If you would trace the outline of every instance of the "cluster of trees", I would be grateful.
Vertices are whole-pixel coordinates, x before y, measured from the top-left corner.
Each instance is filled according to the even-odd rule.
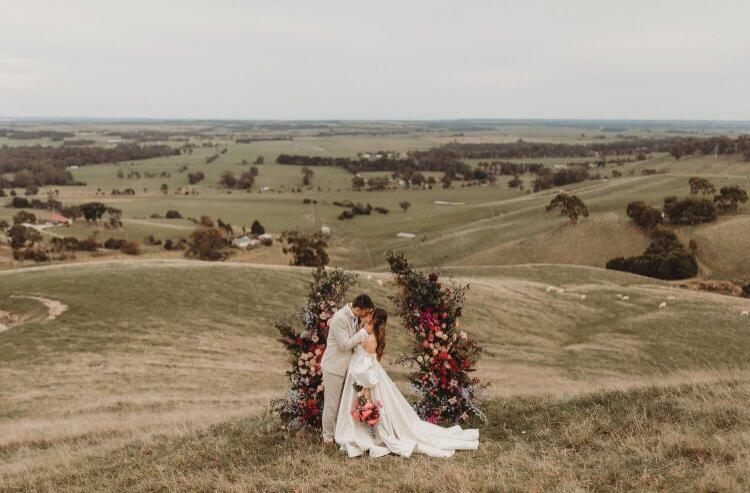
[[[252,167],[249,171],[243,172],[238,178],[230,171],[223,172],[218,183],[225,188],[243,190],[250,190],[253,186],[255,182],[255,178],[257,175],[257,167]]]
[[[748,194],[743,188],[737,185],[726,186],[721,188],[717,195],[715,186],[709,180],[699,177],[689,178],[690,196],[680,199],[674,196],[666,197],[664,201],[664,212],[669,217],[671,224],[692,225],[716,220],[718,213],[736,212],[740,206],[748,201]]]
[[[642,230],[648,234],[657,227],[664,223],[664,218],[662,212],[656,208],[649,205],[642,201],[635,201],[628,204],[626,210],[627,214]]]
[[[163,145],[140,146],[136,144],[121,144],[112,148],[98,147],[54,147],[32,146],[6,147],[0,148],[0,187],[10,187],[25,188],[31,185],[39,186],[52,185],[80,185],[66,168],[70,166],[80,166],[99,163],[146,159],[179,154],[179,150]],[[2,177],[3,174],[13,174],[12,178]]]
[[[334,205],[341,207],[346,208],[338,217],[339,220],[353,219],[356,215],[370,215],[374,211],[383,214],[389,214],[389,209],[382,207],[374,207],[368,203],[364,205],[360,203],[355,203],[349,200],[342,202],[335,201]],[[404,210],[406,210],[411,205],[407,202],[402,202],[402,204],[408,204]]]
[[[54,210],[62,210],[63,206],[61,202],[57,200],[50,194],[45,201],[36,198],[30,199],[23,197],[16,196],[6,203],[6,207],[10,208],[25,209]]]
[[[191,258],[210,261],[222,261],[227,259],[233,253],[230,248],[231,244],[225,229],[217,227],[206,227],[194,230],[191,234],[186,243],[185,256]]]
[[[533,182],[533,190],[535,192],[582,182],[589,179],[591,177],[587,169],[580,167],[573,167],[558,170],[554,172],[549,172],[545,167],[546,172],[539,175]]]
[[[236,139],[237,144],[258,142],[267,141],[293,141],[293,136],[279,135],[281,136],[260,136],[240,138]]]
[[[0,137],[4,137],[13,140],[33,140],[45,138],[49,138],[53,141],[60,141],[66,138],[75,137],[74,133],[70,132],[50,130],[24,130],[4,129],[0,129]]]
[[[456,158],[481,159],[530,159],[577,157],[592,157],[611,155],[624,155],[651,152],[667,152],[672,144],[677,138],[663,138],[659,139],[631,139],[605,143],[601,142],[584,144],[571,144],[540,142],[528,142],[521,139],[515,142],[505,143],[464,143],[452,142],[438,148]]]
[[[642,255],[627,258],[618,257],[608,261],[606,265],[606,269],[624,271],[645,276],[668,280],[684,279],[692,277],[698,274],[699,268],[697,260],[693,254],[678,240],[674,232],[658,227],[651,233],[652,241]]]
[[[704,138],[689,137],[674,139],[669,149],[669,153],[678,160],[683,156],[696,154],[707,155],[739,155],[746,161],[750,161],[750,135],[742,135],[735,139],[725,136],[719,136]]]
[[[187,174],[189,184],[194,185],[205,179],[205,175],[203,172],[199,171],[197,172],[192,172]]]

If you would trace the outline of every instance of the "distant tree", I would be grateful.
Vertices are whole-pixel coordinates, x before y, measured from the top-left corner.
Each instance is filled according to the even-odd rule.
[[[511,188],[518,188],[522,190],[523,188],[523,182],[518,175],[514,175],[512,179],[508,181],[508,187]]]
[[[219,182],[220,185],[226,188],[235,188],[237,183],[237,179],[232,172],[228,171],[224,171],[221,176]]]
[[[255,182],[255,176],[252,171],[242,173],[236,184],[236,188],[242,190],[250,190],[253,186]]]
[[[0,232],[3,231],[4,231],[10,227],[10,226],[7,220],[1,219],[0,220]]]
[[[199,223],[204,227],[210,228],[214,227],[214,222],[209,216],[203,215],[200,217]]]
[[[366,180],[367,186],[369,190],[378,191],[387,189],[390,180],[386,177],[373,177]]]
[[[193,231],[188,240],[185,256],[202,260],[215,261],[222,261],[229,257],[232,253],[229,247],[229,243],[223,230],[219,228],[212,227],[210,228],[200,228]]]
[[[306,166],[302,167],[301,172],[303,176],[303,185],[306,186],[310,186],[314,175],[314,171],[310,168]]]
[[[748,194],[744,189],[735,185],[733,186],[722,187],[719,194],[714,196],[714,202],[720,211],[725,212],[734,212],[738,210],[740,205],[746,203],[748,200]]]
[[[182,216],[179,211],[175,210],[168,210],[164,216],[168,219],[180,219],[183,217]]]
[[[21,248],[27,245],[33,247],[34,243],[42,241],[42,238],[40,233],[34,229],[23,226],[20,224],[14,224],[7,232],[8,237],[9,235],[11,248],[16,249]]]
[[[698,177],[692,177],[689,179],[690,195],[698,195],[699,193],[704,196],[713,194],[717,191],[712,183],[708,180],[704,178]]]
[[[203,172],[197,171],[199,172],[188,173],[187,177],[190,185],[194,185],[201,181],[205,178],[205,176]]]
[[[420,172],[416,172],[411,175],[410,181],[412,185],[420,187],[426,182],[426,179],[424,175]]]
[[[257,177],[259,173],[259,168],[256,166],[251,166],[249,170],[250,176],[255,177]]]
[[[69,219],[74,220],[79,219],[83,214],[79,206],[69,206],[61,209],[61,215]]]
[[[107,210],[107,206],[99,202],[89,202],[79,205],[78,207],[81,211],[86,222],[95,222],[99,220],[104,214]]]
[[[565,193],[562,193],[555,196],[546,207],[547,212],[559,208],[561,215],[567,215],[572,224],[576,224],[580,216],[587,217],[590,215],[587,207],[582,200],[575,195],[569,195]]]
[[[288,246],[283,249],[285,254],[290,253],[292,256],[291,265],[314,267],[327,265],[329,261],[328,256],[326,252],[327,244],[320,233],[308,234],[297,232],[294,232],[285,234]]]
[[[30,185],[28,186],[27,186],[24,193],[28,196],[34,196],[38,194],[39,192],[39,187],[35,185]]]
[[[455,173],[450,170],[446,171],[441,179],[442,185],[444,189],[447,189],[451,187],[453,180],[455,177]]]
[[[0,188],[0,198],[6,197],[6,193],[4,189],[1,186]]]
[[[410,202],[406,201],[401,201],[403,202],[399,202],[399,205],[404,212],[405,212],[410,208],[411,204]]]
[[[698,274],[699,270],[697,260],[693,254],[686,249],[673,232],[658,228],[652,232],[652,242],[642,255],[628,258],[618,257],[607,262],[606,269],[619,270],[656,278],[669,280],[690,278]]]
[[[31,224],[36,224],[37,220],[36,216],[32,213],[27,211],[21,210],[13,217],[13,223],[17,225],[26,223]]]
[[[251,234],[257,236],[264,235],[266,231],[265,230],[265,229],[260,222],[256,219],[257,220],[254,220],[251,226]]]
[[[364,178],[361,177],[357,175],[355,175],[352,179],[352,188],[356,191],[362,190],[365,186],[366,183]]]
[[[638,226],[644,230],[649,231],[656,227],[664,223],[662,213],[657,209],[648,205],[641,201],[637,201],[627,204],[627,214]]]
[[[260,165],[264,164],[264,156],[260,155],[256,158],[255,163],[256,165]]]
[[[160,190],[164,195],[168,194],[168,189],[169,191],[168,185],[165,183],[164,183],[160,186]]]
[[[112,207],[107,207],[106,212],[108,216],[107,224],[104,226],[109,229],[116,229],[123,226],[122,219],[122,210]]]

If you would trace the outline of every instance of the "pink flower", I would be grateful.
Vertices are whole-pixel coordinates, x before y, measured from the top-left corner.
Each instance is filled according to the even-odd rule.
[[[368,409],[367,409],[363,411],[361,415],[364,420],[372,414],[372,411]]]
[[[367,402],[364,406],[365,409],[372,409],[374,406],[375,405],[371,402]]]
[[[373,426],[377,424],[379,420],[379,418],[375,418],[367,421],[368,425]]]

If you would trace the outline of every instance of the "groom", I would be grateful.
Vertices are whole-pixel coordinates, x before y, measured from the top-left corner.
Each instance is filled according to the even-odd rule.
[[[337,311],[331,318],[328,324],[329,328],[326,348],[321,361],[322,377],[324,388],[324,403],[322,419],[322,436],[325,444],[333,443],[337,415],[348,365],[352,355],[354,347],[365,339],[368,333],[360,326],[360,320],[369,316],[375,307],[369,296],[363,294],[356,297],[353,301]]]

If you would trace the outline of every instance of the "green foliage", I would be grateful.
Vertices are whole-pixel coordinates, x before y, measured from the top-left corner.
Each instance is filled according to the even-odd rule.
[[[720,194],[714,196],[714,202],[721,212],[736,212],[739,208],[740,204],[745,204],[748,200],[748,194],[744,189],[736,185],[732,186],[721,187]]]
[[[642,229],[648,232],[652,230],[658,226],[663,224],[664,220],[661,211],[653,207],[648,205],[642,201],[637,201],[631,202],[627,205],[627,215]]]

